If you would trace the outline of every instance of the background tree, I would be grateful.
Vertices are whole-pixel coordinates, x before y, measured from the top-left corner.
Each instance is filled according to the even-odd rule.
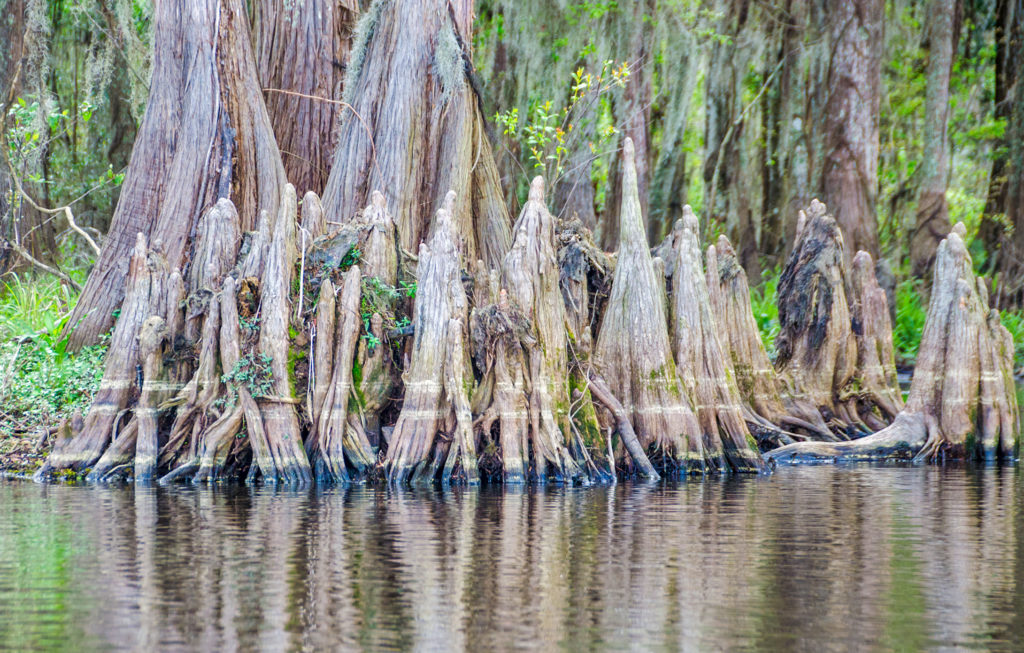
[[[948,130],[950,97],[949,88],[953,62],[953,51],[958,39],[958,2],[954,0],[932,0],[927,7],[927,44],[928,56],[926,72],[927,84],[925,108],[924,146],[921,164],[922,177],[918,193],[915,225],[911,237],[910,253],[912,272],[918,276],[926,276],[934,260],[935,249],[951,228],[946,195],[949,172],[949,143]]]
[[[811,86],[814,91],[808,127],[815,130],[811,168],[819,180],[812,187],[834,214],[843,234],[848,261],[857,250],[865,250],[877,259],[879,248],[876,211],[879,137],[880,74],[884,8],[883,0],[828,0],[821,6],[817,20],[824,26],[830,54],[815,61],[822,74]]]
[[[996,301],[998,305],[1020,306],[1024,297],[1024,266],[1021,262],[1024,254],[1024,72],[1024,5],[1018,0],[998,0],[995,19],[995,115],[1005,122],[1005,131],[992,166],[985,215],[979,233],[993,254],[988,268],[998,275]]]

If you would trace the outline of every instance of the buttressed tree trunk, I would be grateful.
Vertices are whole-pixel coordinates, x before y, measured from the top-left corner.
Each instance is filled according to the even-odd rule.
[[[154,18],[154,58],[151,91],[107,238],[66,328],[73,349],[94,342],[114,324],[114,312],[124,299],[128,259],[140,232],[150,244],[158,243],[171,268],[185,265],[202,210],[213,205],[218,197],[230,197],[237,209],[242,231],[252,229],[261,210],[275,217],[278,211],[278,197],[285,182],[284,171],[260,92],[244,5],[238,0],[170,1],[157,3]]]
[[[823,204],[814,199],[807,212],[799,215],[796,243],[783,271],[778,292],[780,331],[777,341],[778,354],[776,364],[786,392],[790,397],[810,399],[839,438],[856,437],[875,430],[894,417],[900,406],[892,346],[891,327],[884,295],[875,278],[870,255],[856,255],[852,282],[845,263],[844,240],[836,220],[827,214]]]
[[[108,328],[114,308],[120,307],[99,392],[76,438],[57,447],[39,473],[44,478],[51,470],[92,468],[92,479],[120,476],[134,455],[137,480],[145,480],[170,464],[213,476],[231,453],[243,457],[251,450],[266,480],[305,481],[309,475],[289,397],[287,359],[289,275],[295,255],[295,191],[284,184],[284,171],[258,86],[245,10],[238,0],[209,0],[198,3],[159,3],[155,20],[156,55],[152,91],[110,234],[76,310],[82,322],[72,335],[81,345]],[[167,441],[160,437],[153,411],[177,410]],[[246,340],[240,343],[236,290],[250,324]],[[218,368],[225,376],[248,379],[226,397]],[[120,268],[121,243],[130,236],[134,244],[127,269]],[[245,256],[235,267],[241,234],[258,223],[258,231],[247,236]],[[152,356],[170,346],[171,365],[157,365]],[[243,415],[249,437],[232,444]],[[260,287],[265,266],[273,278]],[[266,384],[256,382],[262,367],[268,376]],[[280,206],[282,192],[289,200]]]
[[[928,59],[926,71],[927,80],[925,108],[924,150],[921,157],[922,177],[918,195],[915,226],[911,237],[910,252],[912,270],[915,276],[924,276],[931,269],[937,245],[950,231],[948,207],[945,196],[949,172],[949,140],[948,135],[949,89],[956,35],[954,27],[956,8],[956,0],[932,0],[928,3],[927,18],[927,37]]]
[[[708,248],[706,264],[709,292],[716,319],[721,328],[723,350],[731,361],[739,391],[744,403],[748,425],[763,446],[769,442],[784,442],[785,435],[801,434],[818,439],[830,439],[832,435],[814,404],[802,397],[783,397],[781,383],[764,346],[751,306],[750,291],[746,275],[728,239],[723,234],[716,244]],[[780,428],[787,431],[781,435],[774,432]]]
[[[273,129],[282,155],[287,178],[301,196],[310,191],[321,194],[328,177],[335,148],[335,133],[342,111],[340,106],[345,65],[349,55],[351,34],[359,11],[357,0],[259,0],[254,25],[258,71]]]
[[[342,113],[335,159],[322,201],[328,221],[345,222],[368,203],[371,190],[382,189],[391,215],[396,216],[401,247],[412,253],[431,235],[430,217],[450,188],[457,193],[453,213],[455,244],[466,261],[481,259],[491,268],[498,268],[510,244],[510,220],[499,183],[499,177],[486,132],[470,53],[472,5],[471,0],[375,0],[357,24],[343,95],[349,106]]]
[[[949,458],[1008,459],[1017,456],[1019,443],[1019,414],[1012,371],[1013,339],[1001,322],[997,311],[989,309],[987,292],[983,279],[975,277],[971,260],[963,240],[967,229],[959,222],[938,248],[930,302],[915,372],[906,405],[890,426],[870,436],[854,441],[836,443],[816,442],[797,443],[769,452],[768,457],[777,461],[893,458],[944,459]]]
[[[688,394],[693,398],[705,445],[710,450],[723,450],[733,469],[745,471],[761,470],[764,463],[758,452],[758,447],[747,426],[731,363],[724,353],[704,271],[698,237],[700,224],[688,204],[683,210],[683,217],[673,234],[671,277],[671,316],[673,347],[679,375]],[[783,436],[783,443],[792,442],[791,438]]]
[[[879,251],[875,208],[879,143],[878,121],[880,102],[880,85],[882,37],[884,10],[884,0],[827,0],[825,4],[831,42],[827,87],[818,91],[825,93],[823,115],[819,116],[821,126],[815,164],[822,167],[820,191],[826,202],[834,211],[850,253],[863,249],[877,259]]]
[[[704,443],[701,426],[678,375],[668,328],[663,261],[659,258],[653,258],[647,245],[637,186],[633,142],[627,137],[623,150],[623,180],[618,257],[610,295],[601,325],[595,352],[596,364],[608,380],[611,390],[632,417],[633,426],[644,448],[652,450],[664,468],[699,474],[709,468],[724,468],[726,463],[720,443]]]
[[[404,403],[394,428],[384,465],[388,480],[396,485],[411,482],[433,482],[443,469],[442,482],[458,478],[469,484],[478,483],[478,469],[468,391],[473,383],[468,346],[468,299],[462,284],[460,257],[456,242],[456,224],[451,213],[456,201],[454,192],[449,192],[442,207],[437,213],[430,242],[420,245],[418,252],[417,293],[413,322],[415,331],[411,362],[406,372]]]

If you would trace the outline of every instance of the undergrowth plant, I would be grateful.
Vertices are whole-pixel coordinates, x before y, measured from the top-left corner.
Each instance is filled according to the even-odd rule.
[[[762,341],[770,358],[774,360],[776,351],[774,343],[780,329],[777,301],[777,289],[781,272],[779,268],[765,272],[763,283],[759,287],[751,288],[751,305]]]
[[[9,436],[16,433],[30,433],[52,426],[76,409],[87,410],[102,377],[108,337],[104,337],[100,344],[85,348],[74,354],[67,352],[67,339],[60,336],[78,295],[54,278],[20,276],[11,274],[0,291],[0,436]]]

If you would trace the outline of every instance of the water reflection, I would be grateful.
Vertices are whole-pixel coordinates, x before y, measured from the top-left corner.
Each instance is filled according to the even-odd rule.
[[[1024,635],[1024,521],[1019,470],[922,467],[787,468],[769,478],[588,489],[501,491],[391,491],[360,488],[299,494],[275,491],[58,487],[0,481],[0,648],[35,649],[71,644],[82,649],[280,650],[367,649],[473,650],[544,649],[762,649],[814,651],[851,648],[914,649],[936,645],[1014,649]]]

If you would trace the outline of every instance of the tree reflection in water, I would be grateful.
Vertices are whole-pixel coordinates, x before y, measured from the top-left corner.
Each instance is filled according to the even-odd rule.
[[[1020,470],[925,467],[801,467],[783,469],[772,477],[582,489],[391,490],[359,488],[301,492],[238,488],[158,489],[41,486],[0,481],[0,632],[0,643],[15,649],[47,647],[72,641],[87,649],[410,649],[437,650],[645,648],[760,648],[810,651],[869,647],[915,649],[935,643],[1005,649],[1024,637],[1024,516]]]

